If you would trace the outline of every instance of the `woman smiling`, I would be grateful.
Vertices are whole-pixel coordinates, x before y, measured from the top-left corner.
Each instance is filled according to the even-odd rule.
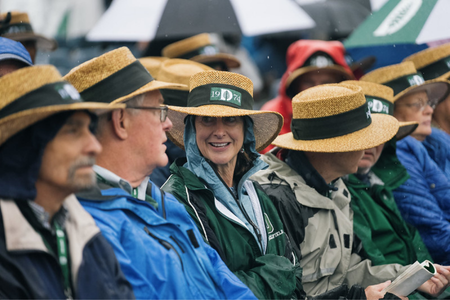
[[[185,207],[197,225],[205,240],[217,251],[228,266],[254,293],[259,298],[267,298],[276,299],[297,297],[301,296],[301,273],[280,219],[275,208],[269,198],[256,183],[247,179],[252,175],[267,166],[260,158],[257,151],[265,148],[277,135],[281,127],[283,120],[280,114],[273,112],[253,111],[253,84],[248,78],[235,73],[215,71],[205,71],[191,77],[187,107],[170,107],[169,115],[174,125],[168,135],[173,142],[186,150],[186,159],[178,159],[171,167],[171,176],[163,186],[163,190],[173,194]]]

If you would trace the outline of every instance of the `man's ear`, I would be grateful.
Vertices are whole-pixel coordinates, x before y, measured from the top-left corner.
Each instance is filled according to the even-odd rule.
[[[126,113],[125,109],[116,109],[111,114],[113,131],[119,139],[123,140],[127,139],[128,135],[129,119],[129,114]]]

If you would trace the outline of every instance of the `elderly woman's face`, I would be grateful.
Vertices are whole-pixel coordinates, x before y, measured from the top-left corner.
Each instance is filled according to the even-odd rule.
[[[413,137],[422,142],[427,136],[431,134],[431,121],[433,112],[433,108],[428,104],[428,97],[426,91],[419,91],[421,92],[412,93],[404,96],[399,99],[395,103],[395,107],[394,116],[400,121],[417,121],[419,124],[417,128],[411,135]]]
[[[242,117],[212,117],[198,116],[195,118],[196,138],[197,146],[203,156],[211,161],[218,166],[231,164],[234,166],[236,162],[237,156],[243,145],[244,135],[244,129],[243,131],[244,122]]]

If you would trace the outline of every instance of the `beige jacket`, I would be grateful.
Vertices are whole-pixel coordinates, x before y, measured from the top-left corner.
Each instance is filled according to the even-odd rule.
[[[394,264],[379,266],[372,266],[370,260],[362,260],[360,256],[352,252],[353,238],[353,212],[350,207],[350,194],[341,178],[335,182],[335,186],[339,189],[331,194],[331,199],[323,196],[314,189],[308,186],[300,175],[272,154],[269,153],[263,156],[263,160],[269,164],[269,168],[256,173],[251,179],[260,183],[265,190],[274,189],[281,185],[290,187],[289,191],[292,195],[292,199],[296,199],[295,211],[309,211],[304,214],[310,218],[305,222],[300,222],[296,220],[283,221],[286,226],[294,224],[306,224],[303,242],[294,240],[298,244],[302,255],[300,264],[303,269],[303,285],[305,292],[309,295],[318,295],[345,283],[351,286],[357,284],[364,287],[393,279],[407,268],[400,265]],[[279,209],[282,216],[292,215],[292,209],[282,205],[276,205]],[[280,197],[285,197],[284,193],[271,192],[272,201],[286,201],[286,199],[276,199]],[[277,174],[273,176],[268,176],[273,173]]]

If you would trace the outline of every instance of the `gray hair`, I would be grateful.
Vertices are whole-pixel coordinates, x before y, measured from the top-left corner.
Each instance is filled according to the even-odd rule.
[[[99,138],[102,134],[103,130],[107,124],[111,119],[111,116],[112,112],[111,112],[100,115],[98,118],[98,124],[97,128],[96,137]],[[144,102],[145,94],[141,94],[131,98],[124,102],[126,105],[133,106],[142,106]],[[141,110],[137,109],[131,109],[130,108],[129,113],[133,115],[139,114]]]

